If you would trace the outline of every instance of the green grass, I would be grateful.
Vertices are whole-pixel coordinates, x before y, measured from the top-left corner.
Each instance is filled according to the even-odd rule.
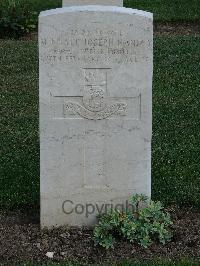
[[[154,17],[156,21],[195,21],[200,20],[199,1],[200,0],[173,0],[175,1],[167,0],[124,0],[124,6],[127,7],[135,8],[144,10],[149,11],[154,13]],[[59,7],[61,7],[63,1],[59,0],[30,0],[33,4],[33,9],[37,11]]]
[[[186,205],[200,206],[200,132],[200,115],[199,111],[200,107],[200,86],[199,82],[200,64],[200,38],[182,37],[156,38],[155,44],[154,80],[153,103],[153,153],[152,151],[153,163],[152,175],[153,179],[153,198],[163,200],[166,204],[175,203]]]
[[[62,0],[26,0],[26,3],[32,7],[32,10],[39,12],[43,10],[51,9],[61,7],[62,5]],[[5,2],[7,4],[9,2],[14,1],[17,7],[22,1],[22,4],[24,0],[1,0],[0,4],[0,8]]]
[[[41,11],[58,7],[61,7],[62,3],[62,0],[5,0],[1,0],[0,3],[0,38],[17,38],[33,31],[37,31],[38,20],[38,16]]]
[[[37,46],[36,42],[4,41],[0,42],[0,56],[1,60],[0,67],[0,205],[14,208],[21,206],[39,206],[39,146],[38,123],[38,71]]]
[[[188,37],[175,37],[169,38],[165,37],[155,38],[155,47],[153,103],[153,149],[152,153],[153,161],[152,177],[153,181],[153,198],[168,204],[175,203],[181,205],[191,205],[199,208],[200,204],[200,132],[199,128],[200,120],[199,110],[200,88],[199,83],[200,61],[200,37],[186,36]],[[8,40],[0,42],[0,157],[0,208],[4,210],[29,207],[39,208],[39,144],[38,121],[38,64],[37,45],[36,41],[21,41]]]
[[[173,0],[175,1],[167,0],[124,0],[124,6],[127,7],[135,8],[144,10],[149,11],[154,13],[154,17],[156,21],[195,21],[200,20],[199,1],[200,0]],[[37,11],[59,7],[61,7],[63,1],[59,0],[30,0],[33,4],[33,9]]]
[[[62,0],[29,0],[27,1],[32,3],[33,10],[39,12],[44,10],[57,8],[62,7]]]
[[[124,0],[124,6],[127,7],[135,8],[144,10],[149,11],[154,13],[154,17],[156,21],[195,21],[200,20],[199,1],[200,0],[173,0],[175,1],[167,0]],[[33,9],[37,11],[59,7],[61,7],[63,1],[59,0],[30,0],[33,4]]]
[[[153,12],[155,21],[162,21],[160,22],[169,21],[195,21],[200,20],[200,13],[199,0],[124,0],[124,6],[134,8],[141,9],[147,11]]]
[[[31,32],[37,31],[38,25],[38,16],[40,12],[44,10],[57,8],[62,6],[62,0],[0,0],[0,38],[17,38]],[[174,21],[183,22],[200,22],[199,0],[173,0],[175,1],[167,0],[124,0],[124,6],[127,7],[135,8],[153,12],[155,21],[160,22]]]

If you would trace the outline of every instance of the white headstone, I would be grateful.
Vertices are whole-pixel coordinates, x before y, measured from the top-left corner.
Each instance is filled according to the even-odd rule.
[[[63,0],[63,7],[66,6],[72,6],[89,5],[99,5],[116,6],[123,6],[123,0]]]
[[[41,225],[46,227],[65,225],[91,225],[95,223],[97,214],[108,207],[116,207],[116,204],[126,204],[126,200],[133,194],[142,193],[151,196],[151,148],[152,126],[152,83],[153,61],[153,19],[151,13],[120,7],[92,6],[81,6],[58,9],[42,12],[39,18],[40,87],[40,117],[41,183]]]

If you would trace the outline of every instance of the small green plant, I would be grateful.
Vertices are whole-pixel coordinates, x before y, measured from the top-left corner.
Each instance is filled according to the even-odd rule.
[[[31,3],[30,1],[20,0],[3,0],[0,4],[0,36],[3,37],[7,36],[18,37],[22,35],[30,32],[36,29],[37,25],[37,21],[38,13],[33,11],[32,8]]]
[[[164,244],[171,239],[170,227],[172,223],[169,213],[164,212],[163,207],[161,203],[150,200],[144,195],[139,195],[137,194],[131,197],[131,202],[133,209],[132,211],[128,210],[123,212],[115,209],[110,209],[107,213],[103,215],[99,218],[99,222],[94,229],[93,236],[94,241],[96,245],[100,245],[106,249],[113,248],[115,243],[116,237],[123,237],[131,242],[136,242],[145,248],[149,247],[154,240],[158,239],[160,243]]]
[[[38,17],[39,13],[43,10],[51,9],[61,7],[62,3],[62,0],[0,0],[0,38],[10,37],[17,38],[21,36],[31,32],[37,30],[38,21]]]

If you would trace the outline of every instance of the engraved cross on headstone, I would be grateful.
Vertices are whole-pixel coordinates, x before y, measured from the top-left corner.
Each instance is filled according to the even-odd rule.
[[[134,115],[136,116],[131,119],[140,120],[141,116],[141,95],[139,89],[136,88],[135,97],[113,97],[108,93],[109,88],[107,80],[108,80],[108,71],[112,70],[109,68],[85,68],[81,71],[83,71],[84,78],[83,95],[79,96],[67,96],[51,95],[53,99],[52,100],[53,107],[59,105],[59,99],[62,103],[62,114],[58,115],[58,110],[54,109],[54,117],[65,118],[76,118],[92,120],[99,120],[115,118],[119,116],[128,116],[129,110],[135,110]]]
[[[54,112],[53,117],[55,119],[75,119],[73,121],[82,120],[85,125],[85,132],[79,133],[82,137],[80,148],[83,154],[82,156],[83,160],[83,178],[81,187],[92,189],[97,188],[108,188],[109,186],[108,174],[106,171],[107,156],[106,158],[107,143],[109,140],[109,120],[115,120],[123,116],[125,120],[141,120],[141,93],[139,89],[134,89],[135,93],[131,93],[132,97],[129,95],[123,92],[124,97],[112,97],[109,92],[108,78],[108,74],[111,69],[109,68],[84,68],[82,70],[84,82],[83,89],[80,91],[84,92],[79,96],[51,95],[52,101],[52,107]],[[125,91],[133,90],[133,88],[126,88]],[[98,175],[98,179],[90,178]],[[93,123],[96,121],[100,121],[97,123]]]

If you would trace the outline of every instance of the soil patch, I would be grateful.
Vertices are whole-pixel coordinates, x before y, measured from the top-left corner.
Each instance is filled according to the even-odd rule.
[[[184,22],[180,23],[174,22],[167,22],[165,23],[155,23],[154,26],[154,34],[157,35],[170,35],[168,36],[177,35],[200,35],[200,23],[190,22],[191,23]]]
[[[0,214],[0,265],[15,265],[19,262],[33,261],[37,262],[53,260],[58,262],[67,260],[84,262],[97,265],[106,261],[118,261],[124,259],[129,259],[146,260],[160,258],[167,259],[194,258],[200,258],[200,213],[191,209],[181,209],[174,207],[167,210],[171,213],[174,222],[173,229],[173,238],[171,242],[164,246],[158,243],[154,243],[149,249],[145,249],[135,244],[131,244],[123,240],[117,242],[114,250],[107,251],[100,247],[95,247],[92,240],[92,231],[88,228],[76,229],[78,228],[61,228],[50,230],[40,230],[39,221],[39,217],[29,216],[19,213],[11,213],[6,215]],[[54,252],[54,259],[49,259],[46,255],[47,252]]]

